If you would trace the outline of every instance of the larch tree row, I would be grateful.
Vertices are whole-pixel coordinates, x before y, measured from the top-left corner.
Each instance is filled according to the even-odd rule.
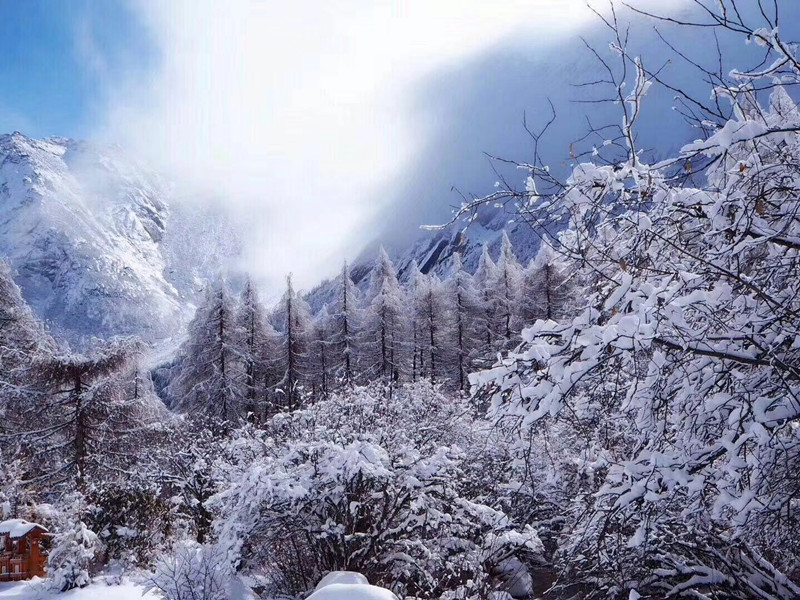
[[[451,272],[444,282],[434,273],[423,274],[414,262],[404,284],[399,281],[396,268],[384,250],[380,250],[365,294],[353,282],[346,264],[336,282],[335,298],[331,306],[324,305],[314,316],[306,300],[294,289],[290,276],[283,297],[270,312],[261,305],[253,283],[248,280],[237,302],[221,280],[210,290],[189,326],[189,336],[181,349],[168,391],[179,411],[204,413],[232,423],[249,415],[256,420],[271,412],[295,409],[310,397],[323,396],[340,387],[382,379],[389,383],[427,379],[459,391],[469,388],[467,373],[494,363],[497,353],[517,346],[522,326],[538,319],[557,319],[570,308],[571,275],[555,251],[546,246],[526,268],[520,265],[504,232],[500,254],[496,263],[484,246],[475,274],[467,273],[458,254],[454,254]]]

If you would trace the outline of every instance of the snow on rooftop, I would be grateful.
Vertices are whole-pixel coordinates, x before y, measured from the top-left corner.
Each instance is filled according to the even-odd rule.
[[[30,522],[23,519],[11,519],[1,522],[0,523],[0,535],[7,535],[13,538],[17,538],[22,537],[37,527],[47,532],[47,529],[36,523]]]

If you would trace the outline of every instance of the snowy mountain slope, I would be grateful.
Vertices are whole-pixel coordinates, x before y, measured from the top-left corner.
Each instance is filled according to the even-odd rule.
[[[35,140],[18,133],[0,136],[0,256],[7,258],[15,271],[15,278],[29,303],[54,331],[77,343],[91,336],[139,335],[150,342],[174,333],[189,311],[195,288],[202,284],[197,266],[186,266],[187,257],[200,255],[196,244],[207,243],[211,248],[219,235],[187,236],[179,221],[175,222],[166,200],[171,196],[169,186],[158,176],[131,161],[119,150],[61,138]]]
[[[419,233],[418,225],[446,222],[462,198],[453,188],[478,197],[492,193],[499,176],[521,189],[525,175],[515,165],[491,160],[489,165],[485,154],[522,162],[532,161],[532,141],[523,124],[538,132],[551,117],[550,101],[556,114],[538,148],[543,162],[562,181],[585,153],[591,154],[594,146],[602,148],[610,129],[587,137],[590,128],[621,123],[620,107],[612,102],[595,102],[610,95],[608,86],[578,86],[604,78],[604,68],[580,40],[571,35],[538,48],[529,38],[514,41],[433,75],[420,90],[413,108],[416,117],[431,125],[426,146],[406,174],[388,187],[388,209],[377,217],[378,239],[383,242],[401,274],[416,259],[422,271],[447,272],[453,250],[460,249],[466,269],[473,271],[483,243],[488,243],[492,257],[497,256],[502,229],[506,227],[518,258],[524,263],[534,256],[539,245],[538,237],[523,223],[508,223],[513,216],[500,210],[482,212],[463,234],[464,223],[455,224],[443,231]],[[687,110],[677,89],[704,102],[712,95],[704,74],[672,49],[713,71],[719,67],[724,75],[733,69],[751,68],[764,59],[760,47],[738,35],[717,31],[714,35],[722,56],[708,47],[710,33],[706,28],[672,27],[620,8],[620,22],[626,24],[630,55],[642,57],[645,65],[673,88],[653,84],[647,95],[636,126],[637,148],[644,151],[643,160],[653,163],[676,154],[680,148],[702,134],[682,116]],[[583,39],[621,76],[616,52],[610,47],[609,31],[600,21],[582,32]],[[800,2],[782,2],[781,34],[787,39],[800,39]],[[378,248],[378,241],[352,263],[352,277],[363,287]],[[703,21],[704,12],[690,2],[672,7],[651,7],[689,21]],[[309,295],[314,307],[330,301],[330,284],[324,284]],[[739,6],[748,22],[760,22],[759,6],[754,2]]]
[[[512,214],[502,209],[485,207],[480,210],[476,219],[468,224],[461,220],[439,230],[422,232],[415,242],[405,247],[398,245],[385,247],[397,269],[399,280],[406,281],[412,265],[415,260],[423,273],[435,273],[445,279],[452,269],[452,255],[457,252],[461,254],[464,269],[474,273],[484,245],[488,247],[491,256],[495,259],[499,256],[503,232],[507,233],[519,262],[526,264],[535,257],[540,245],[540,239],[530,226],[523,222],[514,222]],[[379,245],[371,245],[351,264],[351,278],[361,291],[365,291],[369,283],[369,275],[378,253]],[[332,305],[336,291],[338,277],[324,281],[308,293],[307,299],[315,312],[325,304]]]

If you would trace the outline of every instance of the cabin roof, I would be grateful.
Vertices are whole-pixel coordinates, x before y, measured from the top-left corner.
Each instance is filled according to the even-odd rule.
[[[41,525],[22,519],[11,519],[1,522],[0,523],[0,535],[7,535],[12,538],[19,538],[23,537],[35,529],[38,528],[45,532],[48,530]]]

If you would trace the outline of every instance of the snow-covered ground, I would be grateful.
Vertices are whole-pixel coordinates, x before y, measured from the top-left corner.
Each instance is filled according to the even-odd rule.
[[[153,593],[145,593],[144,587],[128,582],[118,585],[108,585],[102,581],[96,582],[86,588],[73,590],[62,594],[58,594],[47,590],[42,579],[24,582],[0,583],[0,600],[67,600],[156,600],[160,597]]]
[[[146,592],[143,586],[127,581],[119,585],[110,585],[101,579],[85,588],[73,590],[60,594],[48,590],[44,579],[36,578],[30,581],[7,583],[0,583],[0,600],[159,600],[160,596],[153,592]],[[311,598],[315,600],[397,600],[396,596],[387,589],[370,585],[365,577],[357,573],[343,571],[330,573],[321,580]],[[245,593],[236,586],[236,590],[231,590],[231,598],[251,598],[251,592]]]

